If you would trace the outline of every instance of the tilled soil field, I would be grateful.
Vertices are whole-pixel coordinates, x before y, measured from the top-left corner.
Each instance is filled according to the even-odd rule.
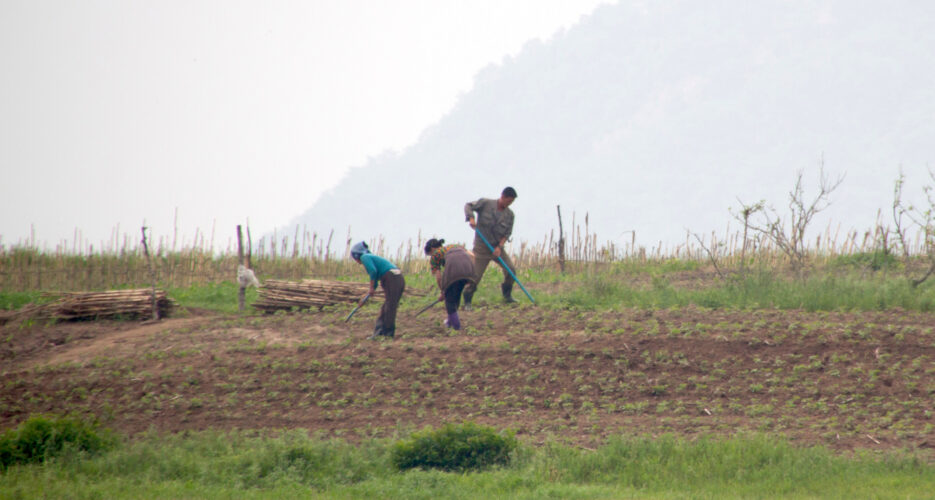
[[[839,449],[914,449],[931,456],[935,441],[935,315],[898,311],[875,313],[810,313],[798,311],[727,311],[706,309],[590,311],[521,306],[494,306],[463,313],[464,331],[445,331],[440,307],[416,318],[412,307],[401,312],[395,341],[367,341],[377,308],[366,307],[349,324],[343,321],[346,310],[229,318],[200,312],[147,325],[134,322],[79,322],[40,326],[6,325],[0,332],[0,430],[13,427],[34,413],[72,413],[99,418],[105,425],[131,435],[144,431],[175,432],[188,430],[301,428],[351,440],[466,419],[517,431],[518,436],[532,444],[555,438],[590,448],[610,434],[726,435],[747,431],[780,434],[802,444],[823,444]]]

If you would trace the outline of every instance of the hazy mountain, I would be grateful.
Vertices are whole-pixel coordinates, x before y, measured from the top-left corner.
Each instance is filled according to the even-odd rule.
[[[723,232],[730,219],[728,207],[765,198],[781,209],[798,170],[804,170],[808,186],[816,186],[820,159],[830,175],[847,174],[830,208],[816,224],[840,223],[844,229],[870,227],[878,209],[891,205],[893,184],[900,167],[908,175],[908,192],[918,189],[935,157],[935,2],[757,1],[719,1],[625,2],[600,8],[577,25],[545,42],[530,42],[518,56],[480,71],[473,87],[440,122],[426,130],[416,144],[398,154],[386,154],[350,171],[343,181],[292,222],[323,233],[333,228],[342,236],[350,225],[355,240],[384,235],[394,244],[422,234],[443,236],[450,241],[469,241],[472,235],[461,214],[465,201],[496,196],[506,184],[517,188],[515,240],[539,241],[557,225],[555,206],[560,203],[568,225],[574,210],[580,222],[587,211],[600,240],[630,240],[623,232],[635,229],[638,243],[650,246],[662,240],[675,244],[685,241],[685,230]]]

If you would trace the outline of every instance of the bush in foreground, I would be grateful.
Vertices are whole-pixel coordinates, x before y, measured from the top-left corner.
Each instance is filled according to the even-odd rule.
[[[493,465],[505,465],[509,463],[511,452],[518,446],[513,432],[502,433],[491,427],[478,425],[471,422],[458,425],[450,423],[436,430],[428,429],[414,433],[409,439],[400,441],[394,444],[391,451],[391,459],[394,466],[401,470],[416,468],[433,468],[450,471],[480,470]]]
[[[0,471],[16,464],[37,463],[58,455],[67,449],[89,453],[94,453],[108,449],[115,444],[115,439],[110,433],[99,429],[97,425],[85,422],[77,418],[69,417],[58,418],[41,416],[35,416],[22,423],[18,428],[6,431],[0,437]]]

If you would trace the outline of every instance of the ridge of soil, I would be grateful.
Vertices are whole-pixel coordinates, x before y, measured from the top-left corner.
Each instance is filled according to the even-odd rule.
[[[734,311],[700,309],[589,311],[497,306],[461,313],[466,329],[455,333],[443,328],[439,310],[418,316],[404,309],[399,318],[396,340],[367,341],[376,312],[366,307],[348,324],[338,311],[236,317],[199,313],[149,324],[121,321],[79,322],[0,328],[0,429],[11,428],[35,413],[76,413],[99,418],[105,425],[131,435],[149,430],[162,431],[303,428],[324,435],[352,439],[394,435],[414,428],[467,419],[515,431],[533,443],[555,438],[591,447],[613,434],[731,435],[740,432],[771,432],[805,444],[824,444],[836,449],[911,449],[929,454],[934,446],[935,314],[899,311],[873,312]]]

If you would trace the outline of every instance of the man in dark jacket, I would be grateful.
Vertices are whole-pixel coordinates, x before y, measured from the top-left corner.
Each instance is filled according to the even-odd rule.
[[[473,295],[483,276],[488,265],[491,260],[502,266],[500,259],[515,273],[516,268],[509,256],[504,250],[504,246],[512,234],[514,215],[509,207],[518,195],[513,187],[506,187],[498,199],[492,199],[482,198],[476,201],[465,203],[464,210],[466,220],[472,228],[476,230],[473,246],[474,260],[476,279],[465,288],[463,295],[465,310],[470,310]],[[503,269],[504,281],[501,285],[501,292],[506,303],[512,303],[516,302],[511,295],[514,279],[507,270]],[[478,232],[483,235],[493,248],[493,253],[484,242]]]

